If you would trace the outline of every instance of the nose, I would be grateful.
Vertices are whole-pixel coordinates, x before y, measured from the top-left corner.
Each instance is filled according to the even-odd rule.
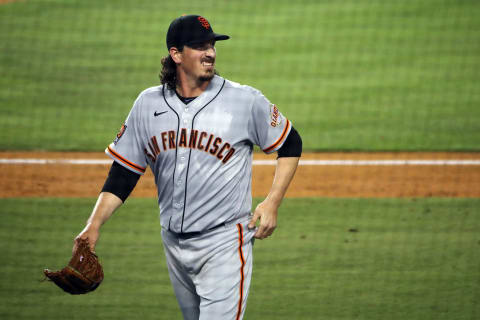
[[[216,50],[214,45],[210,45],[207,49],[205,54],[206,54],[207,57],[211,58],[215,58],[216,56]]]

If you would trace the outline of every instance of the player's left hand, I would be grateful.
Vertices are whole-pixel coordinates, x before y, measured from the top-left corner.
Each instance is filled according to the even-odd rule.
[[[277,217],[278,209],[276,206],[272,205],[266,201],[264,201],[258,205],[255,210],[252,218],[249,223],[248,228],[250,229],[254,229],[258,220],[260,220],[260,223],[254,237],[258,239],[264,239],[271,235],[274,231],[277,225]]]

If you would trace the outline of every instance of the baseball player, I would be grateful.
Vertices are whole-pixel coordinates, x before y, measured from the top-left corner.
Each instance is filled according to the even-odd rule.
[[[252,247],[254,238],[263,239],[271,235],[277,224],[277,211],[295,172],[302,149],[301,138],[288,119],[259,90],[221,78],[215,71],[216,54],[215,41],[230,39],[227,35],[214,33],[210,24],[205,18],[197,15],[184,15],[171,22],[166,38],[168,56],[162,59],[161,85],[147,89],[139,95],[114,141],[106,148],[106,153],[114,160],[104,186],[85,228],[74,241],[87,238],[93,251],[98,240],[100,227],[127,198],[149,165],[157,186],[162,238],[170,277],[184,319],[242,319],[248,295],[252,271]],[[267,197],[252,213],[251,176],[254,145],[258,145],[265,153],[278,152],[278,157],[273,184]]]

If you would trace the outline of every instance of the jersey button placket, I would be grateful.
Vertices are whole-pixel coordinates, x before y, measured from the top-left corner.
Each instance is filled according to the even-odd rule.
[[[182,222],[185,203],[185,186],[187,166],[187,162],[188,156],[187,152],[188,150],[182,147],[178,147],[177,152],[176,170],[174,186],[173,199],[173,207],[176,215],[175,230],[177,232],[181,232],[181,226]],[[184,114],[181,120],[181,127],[187,129],[189,122],[189,116]]]
[[[182,121],[184,125],[184,127],[188,129],[188,125],[190,122],[190,115],[188,113],[188,109],[185,109],[185,111],[182,117],[183,121]]]
[[[185,155],[182,154],[186,151],[183,149],[178,149],[179,157],[177,163],[177,171],[175,179],[174,194],[174,208],[179,210],[183,207],[183,203],[185,194],[185,190],[181,182],[185,180],[184,176],[186,175],[186,161],[181,159],[185,159]]]

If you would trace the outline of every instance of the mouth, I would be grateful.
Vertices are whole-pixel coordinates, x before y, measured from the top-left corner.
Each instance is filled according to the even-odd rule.
[[[203,61],[202,63],[202,67],[203,66],[207,68],[210,68],[214,67],[214,61]]]

